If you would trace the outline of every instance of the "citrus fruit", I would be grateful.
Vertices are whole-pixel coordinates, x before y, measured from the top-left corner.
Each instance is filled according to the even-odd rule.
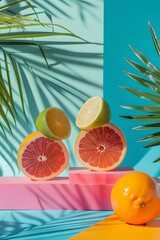
[[[159,214],[160,210],[160,193],[158,185],[152,177],[147,174],[143,172],[139,172],[135,171],[135,172],[128,173],[119,178],[119,179],[115,184],[112,189],[111,194],[111,201],[113,209],[117,215],[123,220],[128,223],[137,225],[140,224],[145,224],[153,219]]]
[[[113,124],[109,123],[108,123],[100,127],[90,130],[83,130],[79,133],[75,142],[75,153],[80,163],[91,170],[98,171],[107,171],[113,169],[119,165],[122,161],[123,160],[126,153],[126,141],[124,136],[122,132],[118,127]]]
[[[20,168],[24,175],[25,175],[31,179],[35,180],[39,180],[39,181],[52,179],[60,174],[67,167],[68,163],[68,152],[63,142],[57,140],[53,140],[44,136],[44,135],[39,132],[33,132],[26,137],[21,144],[19,149],[18,152],[18,164]]]
[[[102,97],[98,96],[94,96],[86,101],[82,106],[79,111],[76,118],[76,126],[82,129],[91,129],[96,128],[102,125],[103,125],[109,121],[111,117],[111,113],[109,105],[107,103]]]
[[[60,109],[55,107],[51,107],[51,108],[44,109],[38,116],[36,120],[36,125],[38,130],[46,136],[53,139],[57,140],[61,140],[69,137],[70,136],[71,128],[70,122],[67,116],[64,111]]]

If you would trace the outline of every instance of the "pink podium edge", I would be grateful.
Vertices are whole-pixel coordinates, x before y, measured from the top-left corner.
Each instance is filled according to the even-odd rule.
[[[60,177],[50,181],[40,182],[33,181],[27,178],[23,177],[0,177],[0,191],[1,195],[0,202],[0,209],[17,210],[33,210],[49,210],[53,209],[75,210],[111,210],[110,195],[111,190],[113,186],[112,184],[104,185],[70,185],[68,178],[60,178]]]
[[[123,175],[129,172],[134,171],[134,169],[130,167],[120,167],[113,170],[106,172],[95,172],[85,168],[70,168],[69,175],[69,180],[70,184],[97,184],[102,185],[109,184],[113,184]]]
[[[7,210],[53,210],[51,209],[58,210],[58,209],[65,210],[112,210],[110,199],[110,195],[112,188],[114,184],[98,185],[80,185],[76,184],[74,185],[70,184],[68,178],[57,178],[53,180],[44,182],[39,182],[33,181],[25,177],[0,177],[0,191],[1,195],[0,200],[0,209]],[[155,180],[158,182],[160,188],[160,179],[156,178]]]

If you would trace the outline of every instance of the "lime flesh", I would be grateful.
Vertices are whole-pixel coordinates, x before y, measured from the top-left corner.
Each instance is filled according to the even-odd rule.
[[[47,137],[48,137],[55,140],[61,140],[65,139],[69,137],[71,132],[71,127],[70,122],[67,116],[64,111],[60,109],[55,107],[51,107],[44,110],[39,114],[36,120],[36,125],[38,130]]]
[[[79,111],[76,120],[76,126],[82,129],[91,129],[99,127],[109,122],[111,117],[111,112],[110,108],[108,104],[102,97],[96,96],[87,100],[82,106]]]

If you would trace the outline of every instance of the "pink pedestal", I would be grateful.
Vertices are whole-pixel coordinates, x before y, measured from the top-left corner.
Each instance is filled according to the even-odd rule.
[[[0,201],[0,209],[9,209],[7,210],[16,209],[24,209],[54,209],[77,210],[112,210],[110,199],[110,195],[113,185],[114,185],[113,180],[110,179],[110,183],[100,184],[104,181],[93,184],[72,184],[69,182],[73,179],[63,178],[57,178],[53,180],[41,182],[33,181],[25,177],[0,177],[0,194],[1,192]],[[160,180],[157,178],[156,180],[160,186]],[[97,175],[104,175],[100,173],[97,173]]]
[[[113,170],[106,172],[97,172],[91,171],[85,168],[70,168],[69,178],[69,182],[72,184],[86,184],[84,185],[96,184],[100,185],[113,184],[123,175],[128,172],[134,171],[134,169],[132,168],[117,168]]]
[[[23,177],[0,177],[0,191],[1,195],[0,200],[0,209],[54,209],[89,210],[111,210],[110,197],[110,193],[113,185],[73,185],[69,184],[68,178],[58,178],[51,181],[41,182],[32,181],[27,178]]]

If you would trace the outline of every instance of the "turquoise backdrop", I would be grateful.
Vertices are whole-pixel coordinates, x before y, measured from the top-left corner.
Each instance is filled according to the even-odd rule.
[[[124,166],[133,166],[137,170],[145,171],[153,176],[160,176],[160,170],[159,163],[152,163],[160,154],[160,146],[150,149],[144,149],[143,147],[146,143],[139,143],[137,140],[149,134],[149,132],[131,130],[131,128],[143,124],[143,122],[134,121],[122,118],[119,116],[126,115],[137,115],[134,111],[127,110],[120,107],[120,105],[139,105],[148,104],[148,102],[128,93],[119,87],[124,86],[140,89],[139,85],[123,74],[122,69],[134,73],[138,73],[123,59],[126,57],[135,61],[137,61],[137,59],[129,47],[130,45],[145,54],[151,61],[159,66],[160,64],[160,60],[157,56],[151,37],[150,31],[148,25],[148,20],[152,25],[160,38],[160,16],[159,12],[160,4],[159,0],[139,0],[132,0],[128,1],[122,0],[105,0],[105,31],[104,78],[104,97],[108,102],[112,110],[112,117],[111,121],[120,127],[126,136],[128,149],[126,157],[121,165]]]

